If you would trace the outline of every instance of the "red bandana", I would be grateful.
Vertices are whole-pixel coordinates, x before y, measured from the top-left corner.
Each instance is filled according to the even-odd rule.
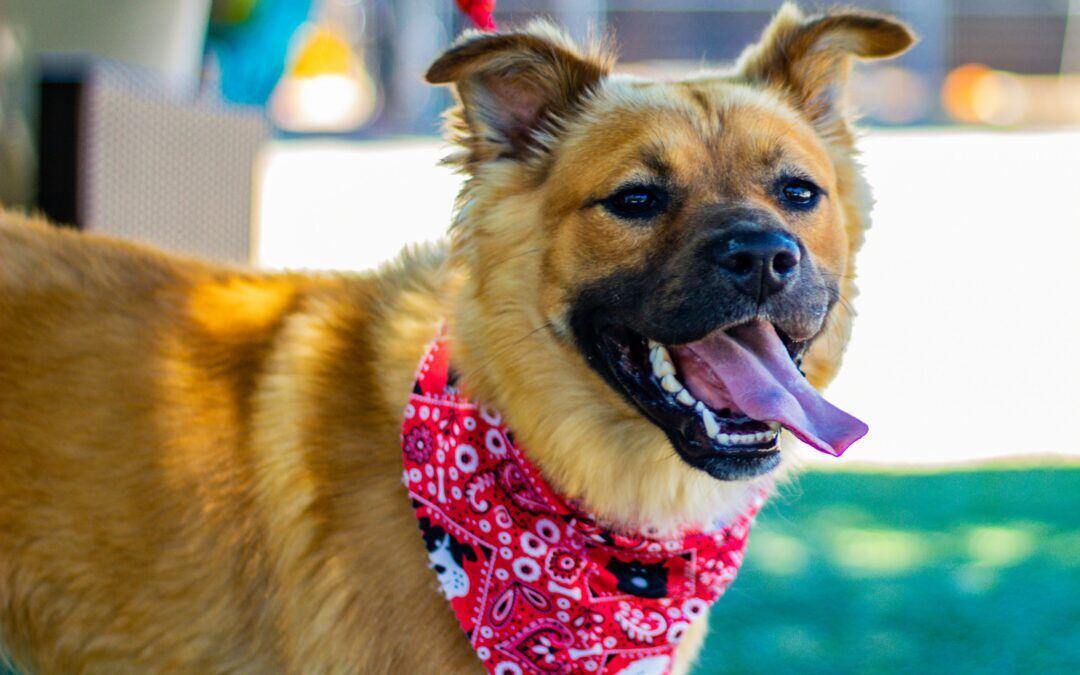
[[[406,483],[432,566],[458,620],[488,672],[503,675],[554,673],[612,673],[650,675],[669,672],[675,647],[695,619],[703,614],[734,579],[742,559],[751,522],[761,504],[761,499],[732,523],[709,533],[692,532],[672,541],[612,533],[557,495],[525,457],[497,412],[469,401],[457,389],[443,334],[432,343],[418,369],[414,390],[405,411],[402,440]]]

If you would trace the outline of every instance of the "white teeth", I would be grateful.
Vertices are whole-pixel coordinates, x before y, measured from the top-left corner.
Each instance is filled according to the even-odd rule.
[[[713,413],[710,410],[706,409],[700,413],[704,422],[707,435],[711,438],[715,438],[719,432],[719,426]]]
[[[654,375],[659,379],[669,375],[674,375],[675,368],[665,347],[658,345],[651,347],[649,357],[653,370]],[[655,344],[650,341],[650,345]]]
[[[674,376],[669,374],[661,378],[661,386],[666,392],[675,393],[683,389],[682,385],[679,382]]]
[[[763,431],[765,432],[747,433],[742,434],[736,433],[719,433],[715,435],[715,440],[721,444],[726,445],[747,445],[756,444],[776,439],[777,434],[775,431]],[[706,422],[706,429],[708,432],[709,426]]]
[[[701,416],[707,435],[722,445],[750,445],[775,440],[781,427],[779,423],[772,421],[767,422],[769,430],[755,433],[720,433],[721,426],[713,412],[691,394],[676,377],[676,370],[667,349],[661,344],[653,340],[648,340],[649,358],[653,373],[664,391],[673,395],[680,404],[692,408]],[[752,422],[751,418],[745,417],[739,418],[725,418],[725,424]]]
[[[674,375],[675,370],[670,361],[662,360],[654,364],[654,374],[661,378],[670,375]]]
[[[650,353],[649,358],[654,376],[659,382],[664,391],[675,395],[676,400],[683,405],[689,407],[699,403],[677,378],[674,365],[666,348],[655,341],[649,340]]]

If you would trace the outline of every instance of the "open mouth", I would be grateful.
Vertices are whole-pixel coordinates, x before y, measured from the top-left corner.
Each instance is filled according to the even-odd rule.
[[[779,433],[784,427],[818,450],[837,456],[868,431],[863,423],[824,400],[806,380],[796,365],[808,343],[794,343],[766,321],[757,320],[718,330],[697,341],[668,347],[622,327],[609,327],[599,331],[595,345],[601,373],[666,434],[683,460],[719,479],[736,480],[760,475],[780,464]]]

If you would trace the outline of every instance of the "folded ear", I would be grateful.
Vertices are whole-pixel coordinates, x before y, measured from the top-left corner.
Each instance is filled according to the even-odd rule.
[[[908,26],[892,18],[858,10],[839,10],[822,15],[804,16],[793,3],[785,3],[764,32],[760,41],[745,50],[738,62],[737,71],[740,76],[753,84],[777,89],[811,120],[820,133],[828,135],[846,132],[844,93],[853,57],[866,58],[886,58],[902,53],[916,41]]]
[[[612,59],[600,49],[584,51],[548,23],[532,23],[522,31],[497,34],[469,32],[432,64],[426,75],[427,81],[434,84],[452,84],[461,106],[448,114],[451,136],[468,150],[467,165],[501,157],[519,158],[544,147],[545,135],[557,132],[560,120],[573,113],[610,71]]]

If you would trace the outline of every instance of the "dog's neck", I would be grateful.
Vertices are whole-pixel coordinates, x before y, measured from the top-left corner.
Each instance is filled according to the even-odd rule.
[[[554,488],[565,497],[579,502],[598,519],[616,529],[668,536],[685,528],[725,521],[745,511],[752,497],[773,480],[721,482],[682,462],[662,432],[621,399],[592,372],[570,344],[539,317],[529,317],[526,310],[486,304],[477,284],[467,278],[457,290],[449,327],[449,338],[463,388],[475,399],[495,406],[505,417],[527,455]]]

